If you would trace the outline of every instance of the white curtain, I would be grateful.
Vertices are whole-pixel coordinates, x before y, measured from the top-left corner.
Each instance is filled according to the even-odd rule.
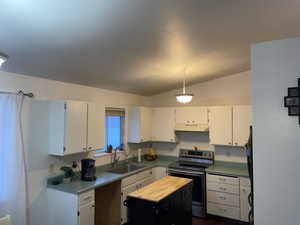
[[[29,225],[28,208],[28,200],[26,162],[26,156],[24,151],[21,120],[21,115],[23,100],[24,96],[14,95],[6,95],[0,94],[0,218],[10,213],[12,221],[12,225]]]

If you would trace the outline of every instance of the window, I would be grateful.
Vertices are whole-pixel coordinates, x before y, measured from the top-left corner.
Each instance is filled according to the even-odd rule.
[[[111,144],[113,150],[114,149],[119,149],[123,147],[124,141],[124,128],[125,112],[123,109],[107,108],[106,107],[105,114],[105,148],[101,150],[95,151],[98,152],[108,152],[108,148]]]

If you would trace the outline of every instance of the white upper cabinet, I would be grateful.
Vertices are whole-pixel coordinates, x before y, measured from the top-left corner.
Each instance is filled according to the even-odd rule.
[[[218,106],[216,107],[210,107],[209,110],[209,130],[210,144],[219,145],[232,145],[232,107],[230,106]]]
[[[176,142],[175,131],[175,108],[163,107],[159,108],[153,108],[152,111],[152,141],[163,142]]]
[[[152,110],[151,108],[143,107],[130,107],[128,111],[128,142],[131,143],[139,143],[144,142],[151,141],[151,132],[152,114]]]
[[[49,142],[49,154],[62,156],[65,155],[83,152],[87,150],[87,112],[88,108],[87,103],[74,101],[50,101],[49,122],[49,135],[50,133]]]
[[[177,107],[176,110],[176,124],[175,129],[181,131],[179,130],[186,131],[207,131],[208,129],[208,111],[207,107]]]
[[[87,143],[87,147],[88,151],[101,149],[104,147],[104,143],[105,115],[105,108],[103,105],[92,103],[88,103],[88,128]]]
[[[252,115],[251,106],[243,105],[239,105],[241,106],[233,106],[233,145],[238,146],[244,146],[247,142],[249,137],[250,131],[250,126],[252,123]]]
[[[243,146],[247,143],[249,137],[249,133],[251,122],[251,106],[245,105],[241,105],[237,106],[231,106],[209,107],[209,128],[210,144],[218,145]]]

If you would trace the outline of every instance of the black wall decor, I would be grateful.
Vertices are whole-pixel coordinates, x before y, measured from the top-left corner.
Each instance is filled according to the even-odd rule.
[[[300,103],[299,105],[300,99],[299,91],[300,89],[300,78],[298,78],[298,87],[296,87],[288,88],[288,96],[285,96],[284,99],[284,106],[288,108],[288,115],[291,116],[298,116],[299,120],[299,125],[300,123]]]

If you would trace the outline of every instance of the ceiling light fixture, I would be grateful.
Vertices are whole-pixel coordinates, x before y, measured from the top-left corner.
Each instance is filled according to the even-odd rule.
[[[1,68],[2,64],[6,62],[8,58],[8,56],[4,54],[0,53],[0,66]]]
[[[179,103],[183,103],[184,104],[188,103],[192,101],[194,95],[190,93],[186,93],[185,82],[185,78],[183,81],[183,92],[182,94],[178,94],[177,93],[176,98]]]
[[[185,75],[183,82],[183,90],[182,94],[178,94],[177,93],[176,98],[179,103],[186,104],[192,101],[194,95],[190,93],[186,93],[185,81],[186,73],[186,68],[185,66],[184,73],[184,77]]]

